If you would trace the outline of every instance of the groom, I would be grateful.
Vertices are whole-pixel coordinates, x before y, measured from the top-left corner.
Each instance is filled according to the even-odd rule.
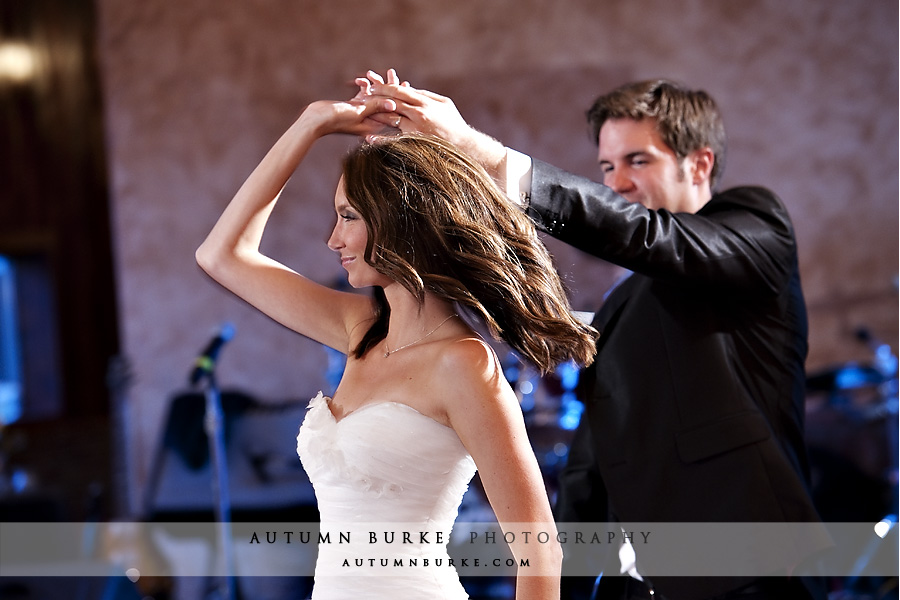
[[[389,111],[375,118],[404,131],[419,131],[444,137],[466,150],[485,166],[548,234],[630,271],[632,275],[608,295],[592,324],[599,332],[596,361],[582,376],[585,411],[562,478],[556,517],[564,522],[818,522],[807,488],[808,466],[803,438],[804,364],[807,351],[807,324],[793,226],[782,202],[762,186],[715,191],[724,165],[725,133],[718,107],[705,92],[686,89],[668,81],[632,82],[598,98],[587,114],[598,146],[599,184],[513,151],[467,125],[450,99],[400,83],[392,70],[386,83],[374,72],[359,84]],[[786,577],[641,577],[666,559],[638,551],[633,577],[602,578],[602,598],[732,599],[825,598],[820,581]],[[785,576],[798,561],[831,543],[825,531],[798,542],[796,555],[782,567]]]

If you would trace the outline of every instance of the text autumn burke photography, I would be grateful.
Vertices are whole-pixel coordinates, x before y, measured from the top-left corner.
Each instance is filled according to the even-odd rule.
[[[377,544],[429,545],[433,544],[446,545],[450,540],[449,532],[439,531],[327,531],[311,530],[253,531],[249,533],[248,544],[357,544],[362,543]],[[510,544],[518,540],[528,543],[545,544],[553,540],[563,544],[593,545],[602,544],[649,544],[651,531],[559,531],[553,532],[524,530],[518,531],[475,530],[453,535],[453,544]]]

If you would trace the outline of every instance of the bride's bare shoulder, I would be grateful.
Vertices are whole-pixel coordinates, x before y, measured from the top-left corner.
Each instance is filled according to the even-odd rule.
[[[450,395],[453,404],[457,404],[460,397],[477,400],[494,397],[509,390],[509,386],[504,377],[500,362],[493,348],[478,336],[469,336],[450,341],[442,351],[433,376],[440,381],[440,389]]]
[[[457,377],[461,375],[492,373],[499,368],[499,361],[492,347],[477,335],[471,335],[447,341],[446,346],[442,349],[438,366],[442,375],[453,377]]]

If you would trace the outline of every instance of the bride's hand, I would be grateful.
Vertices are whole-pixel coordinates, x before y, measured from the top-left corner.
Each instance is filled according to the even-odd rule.
[[[401,81],[394,69],[388,69],[386,79],[370,69],[365,78],[356,79],[356,83],[360,86],[360,95],[367,94],[369,98],[393,102],[395,108],[393,114],[386,114],[387,111],[374,115],[374,119],[405,132],[410,131],[423,133],[436,136],[451,142],[464,149],[477,148],[482,142],[483,135],[472,128],[461,115],[451,98],[443,96],[427,90],[414,88],[406,81]]]
[[[391,112],[395,107],[394,101],[382,98],[364,97],[359,94],[349,101],[332,101],[324,100],[313,102],[306,108],[301,116],[308,126],[315,130],[319,137],[334,133],[340,133],[357,135],[361,137],[379,133],[384,129],[384,125],[370,118],[373,115],[383,112]]]
[[[404,132],[417,132],[439,137],[454,144],[484,166],[498,182],[505,182],[507,148],[497,140],[471,127],[463,118],[452,99],[426,90],[411,87],[407,81],[401,81],[395,70],[389,69],[385,79],[373,71],[368,71],[366,77],[355,80],[360,89],[360,96],[372,99],[367,101],[391,102],[394,106],[392,111],[384,110],[374,113],[371,119]]]

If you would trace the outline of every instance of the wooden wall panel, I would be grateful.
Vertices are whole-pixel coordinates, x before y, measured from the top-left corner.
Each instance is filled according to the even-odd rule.
[[[40,335],[57,341],[59,350],[58,415],[105,414],[109,407],[105,381],[107,362],[118,350],[117,315],[113,278],[101,100],[94,45],[94,4],[61,0],[5,0],[0,11],[3,44],[18,44],[31,52],[35,67],[32,76],[14,80],[6,73],[0,75],[0,237],[0,252],[37,264],[45,264],[50,283],[46,286],[53,298],[34,299],[34,306],[55,307],[56,313],[28,320],[32,327],[52,328]],[[26,353],[25,361],[47,361],[54,348],[47,347]],[[26,388],[26,418],[29,414],[28,395],[47,388],[33,385]],[[31,402],[46,407],[47,399],[42,397]]]

